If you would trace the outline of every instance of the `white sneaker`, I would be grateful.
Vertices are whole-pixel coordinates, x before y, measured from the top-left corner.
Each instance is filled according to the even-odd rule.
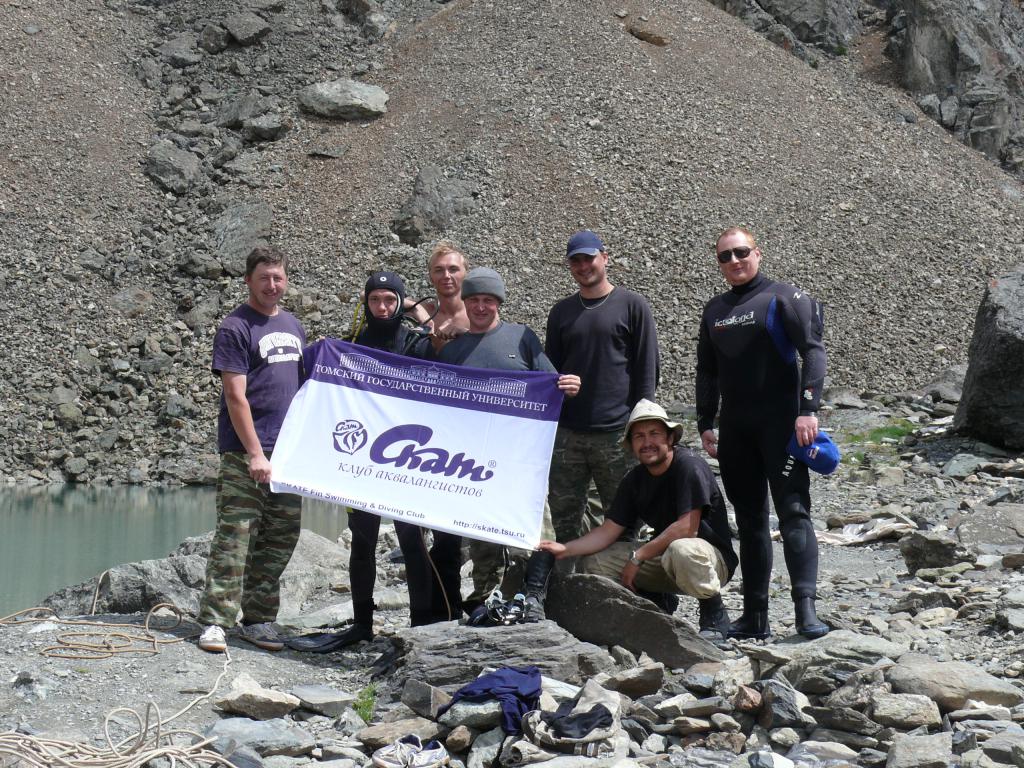
[[[205,651],[213,653],[222,653],[226,651],[226,636],[223,628],[216,625],[210,625],[205,628],[200,637],[198,643],[198,647]]]
[[[394,742],[378,749],[371,756],[372,763],[379,768],[410,768],[413,759],[422,748],[420,738],[414,734],[409,734]]]
[[[284,641],[272,623],[266,622],[250,625],[242,625],[239,629],[239,637],[267,651],[281,651],[284,647]]]

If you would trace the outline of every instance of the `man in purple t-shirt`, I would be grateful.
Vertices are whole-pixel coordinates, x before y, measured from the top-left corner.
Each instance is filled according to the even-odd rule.
[[[225,630],[234,626],[241,608],[239,637],[267,650],[280,650],[284,643],[273,626],[279,608],[279,578],[291,556],[300,532],[301,500],[297,495],[271,493],[268,485],[272,471],[269,459],[291,400],[303,381],[302,354],[306,334],[298,321],[278,305],[287,288],[287,257],[274,247],[256,247],[248,256],[244,280],[249,290],[248,300],[223,319],[213,344],[213,371],[221,377],[222,387],[218,425],[218,449],[221,455],[217,499],[217,524],[207,565],[205,590],[200,605],[199,622],[206,625],[198,646],[213,653],[226,651]]]

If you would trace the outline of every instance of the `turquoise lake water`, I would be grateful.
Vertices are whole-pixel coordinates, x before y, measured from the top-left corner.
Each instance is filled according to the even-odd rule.
[[[130,487],[84,487],[70,485],[22,488],[0,487],[0,617],[38,604],[43,598],[61,587],[86,581],[110,567],[122,563],[165,557],[185,538],[212,530],[215,522],[215,491],[211,488],[187,488],[165,489]],[[303,505],[303,526],[334,540],[346,526],[345,514],[333,506],[315,502]]]

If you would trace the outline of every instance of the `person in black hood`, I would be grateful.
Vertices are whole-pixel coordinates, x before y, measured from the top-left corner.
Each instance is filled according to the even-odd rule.
[[[404,283],[398,274],[387,271],[380,271],[372,273],[365,284],[363,301],[366,325],[356,338],[355,343],[373,348],[408,356],[422,358],[426,357],[429,340],[426,330],[412,328],[404,322],[404,312],[403,305],[406,295]]]
[[[434,543],[428,554],[424,540],[424,529],[398,520],[394,524],[404,559],[410,606],[410,623],[414,626],[458,618],[461,611],[460,592],[461,538],[443,532],[433,531]],[[372,621],[374,609],[373,595],[376,573],[376,549],[381,517],[367,512],[350,508],[347,522],[352,534],[349,569],[353,609],[353,624],[344,631],[293,638],[287,645],[296,650],[320,653],[331,652],[373,637]],[[356,335],[355,344],[411,357],[424,358],[431,349],[428,332],[403,323],[405,287],[401,277],[394,272],[378,271],[370,275],[364,290],[365,327]],[[440,580],[436,580],[432,560]]]

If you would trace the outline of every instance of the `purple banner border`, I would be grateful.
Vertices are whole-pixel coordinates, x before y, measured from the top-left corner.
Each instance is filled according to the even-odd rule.
[[[307,348],[304,352],[307,375],[311,380],[402,399],[542,421],[557,422],[564,396],[555,386],[559,374],[543,372],[517,372],[456,366],[402,356],[334,339],[325,339]]]

